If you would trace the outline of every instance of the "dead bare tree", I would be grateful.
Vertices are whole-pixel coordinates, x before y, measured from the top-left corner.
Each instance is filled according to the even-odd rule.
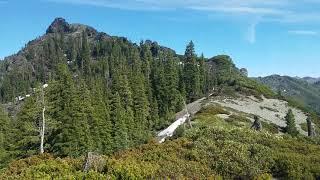
[[[40,124],[40,154],[43,154],[44,152],[44,144],[45,128],[45,122],[46,124],[45,117],[45,113],[46,109],[45,105],[44,92],[44,88],[45,87],[41,86],[41,99],[42,115],[42,122]]]
[[[312,122],[312,118],[309,116],[308,115],[307,121],[308,135],[310,137],[315,137],[316,135],[315,128]]]

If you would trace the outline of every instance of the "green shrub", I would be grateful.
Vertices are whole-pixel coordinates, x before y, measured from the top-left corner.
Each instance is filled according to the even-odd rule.
[[[258,175],[253,178],[253,180],[272,180],[273,178],[271,174],[269,174],[265,173],[265,174]]]
[[[37,179],[41,180],[46,179],[81,179],[85,178],[92,179],[102,179],[107,177],[100,173],[94,171],[90,171],[87,173],[82,172],[82,168],[83,160],[81,159],[76,159],[64,158],[66,159],[55,158],[48,154],[42,154],[44,155],[33,156],[29,158],[24,159],[12,162],[4,172],[0,175],[0,179]]]
[[[147,144],[131,149],[116,153],[106,159],[106,165],[102,172],[91,171],[87,173],[82,173],[83,158],[75,159],[66,158],[62,159],[56,158],[46,154],[41,156],[35,156],[13,162],[0,176],[0,179],[81,179],[85,178],[90,179],[223,179],[247,179],[266,180],[274,177],[280,179],[320,179],[320,148],[319,141],[315,138],[310,138],[301,136],[293,137],[287,135],[281,136],[272,134],[266,131],[257,132],[245,127],[237,127],[232,124],[214,116],[210,113],[217,113],[216,109],[207,109],[206,113],[200,113],[195,116],[196,122],[193,127],[185,130],[181,137],[171,141],[169,140],[162,144],[152,141]],[[245,122],[248,121],[237,116],[230,116],[235,119],[233,121]],[[213,120],[215,124],[211,124]]]
[[[170,139],[176,139],[182,137],[183,137],[185,130],[186,126],[184,125],[182,125],[178,127],[175,131],[173,135]]]
[[[251,124],[251,121],[247,118],[243,116],[238,115],[234,115],[234,114],[230,116],[228,117],[230,118],[225,119],[225,121],[233,125],[240,127],[250,124]]]
[[[279,132],[279,127],[276,125],[272,123],[268,123],[263,121],[261,121],[262,127],[263,129],[274,134],[278,134]]]
[[[198,113],[213,115],[221,114],[225,114],[229,115],[231,113],[227,111],[222,107],[217,105],[208,105],[210,106],[203,107]]]

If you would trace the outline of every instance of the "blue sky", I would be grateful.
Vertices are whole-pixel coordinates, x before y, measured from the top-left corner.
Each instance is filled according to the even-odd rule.
[[[86,24],[111,35],[124,36],[134,42],[138,42],[143,39],[151,39],[171,48],[182,54],[188,41],[194,40],[197,54],[203,53],[207,58],[219,54],[227,54],[231,56],[238,67],[246,67],[249,71],[250,76],[262,76],[274,74],[297,76],[313,76],[320,77],[320,0],[194,0],[30,0],[26,1],[18,0],[0,0],[0,33],[0,58],[16,53],[30,40],[42,35],[55,17],[63,17],[70,23],[79,23]]]

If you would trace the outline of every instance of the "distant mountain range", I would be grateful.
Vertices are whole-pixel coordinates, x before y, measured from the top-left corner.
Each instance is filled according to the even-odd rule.
[[[304,80],[308,82],[308,83],[315,84],[319,84],[320,82],[320,78],[306,77],[302,78],[302,80]]]
[[[284,76],[276,75],[273,75],[265,77],[260,77],[256,78],[256,80],[270,87],[273,91],[277,92],[281,92],[281,94],[285,96],[294,98],[305,105],[311,108],[315,111],[319,113],[320,113],[320,78],[305,77],[303,78]]]

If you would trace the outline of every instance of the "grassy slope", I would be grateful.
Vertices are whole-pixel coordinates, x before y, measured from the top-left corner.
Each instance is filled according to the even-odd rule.
[[[180,128],[177,138],[162,144],[151,142],[145,145],[132,149],[118,153],[110,157],[105,157],[106,163],[100,168],[100,171],[91,171],[88,175],[81,172],[83,159],[56,159],[48,155],[41,156],[37,156],[13,162],[8,169],[4,171],[0,179],[10,178],[13,179],[30,179],[61,178],[70,179],[75,178],[79,179],[85,176],[91,179],[105,178],[107,177],[117,179],[139,179],[155,177],[170,178],[190,178],[201,179],[207,177],[219,179],[223,178],[266,179],[272,176],[281,177],[288,179],[314,179],[320,177],[320,145],[314,140],[302,137],[294,138],[287,136],[277,136],[267,131],[256,132],[249,129],[250,123],[246,120],[240,117],[231,117],[234,119],[223,120],[215,116],[215,114],[228,113],[216,107],[210,107],[201,111],[195,118],[195,123],[193,129],[186,129]]]

